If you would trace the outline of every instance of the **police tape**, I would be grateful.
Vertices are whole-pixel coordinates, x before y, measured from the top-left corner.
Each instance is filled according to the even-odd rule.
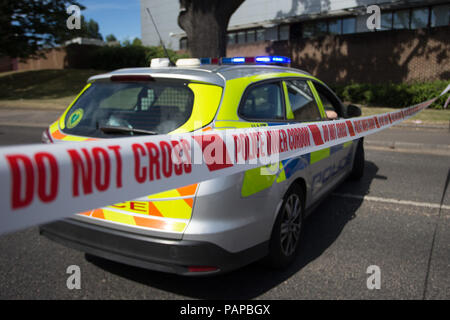
[[[163,135],[114,139],[100,141],[78,142],[50,145],[35,145],[4,147],[0,149],[0,234],[72,216],[73,214],[204,181],[241,172],[258,167],[267,167],[280,161],[348,142],[385,129],[415,115],[433,103],[437,97],[419,104],[392,112],[366,117],[310,123],[239,129],[216,130],[175,135]],[[450,84],[439,96],[450,91]]]

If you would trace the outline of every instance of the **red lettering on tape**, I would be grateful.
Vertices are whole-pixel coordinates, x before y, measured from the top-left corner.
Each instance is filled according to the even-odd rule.
[[[16,155],[12,155],[6,156],[9,165],[11,170],[12,186],[11,201],[11,205],[12,209],[16,209],[28,206],[32,202],[33,198],[34,180],[34,175],[32,162],[30,158],[25,155],[18,154]],[[24,184],[22,184],[22,179],[24,179]]]
[[[320,145],[324,144],[320,130],[317,125],[308,125],[308,127],[312,134],[315,145]]]
[[[193,136],[193,139],[201,146],[204,159],[209,171],[214,171],[230,167],[234,166],[233,165],[230,159],[224,142],[219,135],[215,134],[211,134],[207,135]]]

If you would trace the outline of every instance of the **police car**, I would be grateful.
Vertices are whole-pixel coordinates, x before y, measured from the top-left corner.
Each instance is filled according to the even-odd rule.
[[[244,172],[198,183],[77,214],[71,218],[44,225],[39,231],[46,237],[93,255],[127,264],[154,270],[185,275],[206,275],[229,271],[261,259],[275,267],[285,267],[294,260],[299,247],[299,239],[305,217],[341,182],[348,177],[359,179],[363,175],[364,165],[363,139],[358,139],[275,164],[276,170],[251,169]],[[128,136],[184,133],[190,132],[317,122],[358,116],[362,113],[356,106],[344,106],[337,96],[321,81],[304,71],[284,66],[290,63],[290,58],[275,56],[260,56],[213,59],[179,59],[174,67],[164,58],[152,60],[150,68],[122,69],[90,78],[87,85],[57,121],[44,132],[42,138],[45,143],[107,139]]]

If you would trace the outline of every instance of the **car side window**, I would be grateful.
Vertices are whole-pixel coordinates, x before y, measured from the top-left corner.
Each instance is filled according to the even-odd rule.
[[[338,119],[338,118],[343,116],[342,114],[342,110],[340,102],[336,100],[336,98],[330,93],[328,89],[319,84],[315,83],[315,88],[316,88],[320,98],[325,112],[328,120],[333,120]]]
[[[284,120],[284,105],[282,101],[282,94],[281,87],[279,82],[271,82],[255,86],[250,88],[244,98],[245,99],[241,105],[239,112],[240,116],[247,119],[262,120]]]
[[[313,95],[308,85],[308,83],[304,80],[288,80],[290,81],[285,81],[287,89],[288,95],[289,100],[294,119],[298,121],[315,121],[321,119],[321,115]]]

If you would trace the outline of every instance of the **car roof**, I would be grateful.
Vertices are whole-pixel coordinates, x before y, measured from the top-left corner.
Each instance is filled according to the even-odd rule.
[[[196,67],[184,67],[134,68],[121,69],[89,78],[88,82],[104,79],[108,79],[114,75],[149,75],[155,78],[162,78],[185,79],[205,82],[218,85],[224,87],[226,81],[234,79],[271,73],[297,73],[300,77],[301,75],[312,76],[308,73],[298,69],[288,67],[268,65],[203,65]]]

